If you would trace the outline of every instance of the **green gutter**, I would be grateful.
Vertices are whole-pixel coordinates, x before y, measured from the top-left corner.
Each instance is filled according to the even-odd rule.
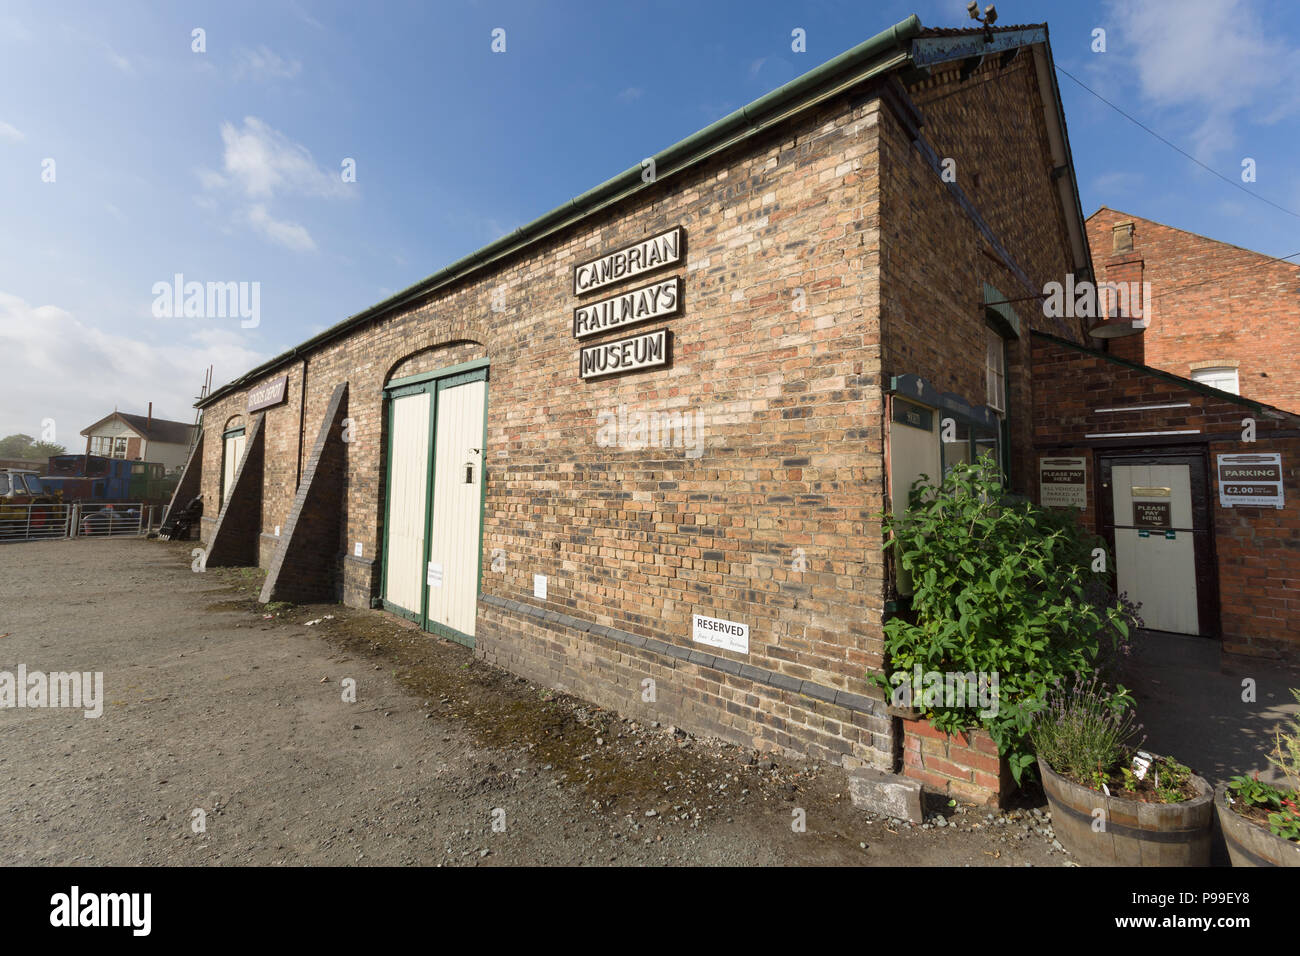
[[[915,14],[686,138],[654,155],[656,182],[710,156],[713,152],[759,130],[784,108],[790,108],[864,69],[857,82],[907,60],[910,41],[923,27]],[[357,327],[480,270],[493,263],[583,219],[600,209],[652,185],[644,182],[640,163],[629,169],[388,298],[348,318],[217,389],[195,405],[201,408]]]

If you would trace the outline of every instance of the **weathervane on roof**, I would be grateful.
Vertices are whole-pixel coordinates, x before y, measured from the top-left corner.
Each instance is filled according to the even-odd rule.
[[[970,18],[979,22],[983,23],[987,31],[991,29],[997,19],[997,12],[993,3],[985,7],[983,18],[980,16],[978,4],[975,0],[970,0],[967,6],[967,10]]]

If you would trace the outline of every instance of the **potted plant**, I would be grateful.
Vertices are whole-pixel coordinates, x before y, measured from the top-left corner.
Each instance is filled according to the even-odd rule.
[[[1145,866],[1209,866],[1214,795],[1208,783],[1172,758],[1144,752],[1132,743],[1141,726],[1135,726],[1130,696],[1108,691],[1093,675],[1086,683],[1080,676],[1068,690],[1057,683],[1044,709],[1035,715],[1030,734],[1058,840],[1079,860],[1096,865]]]
[[[1276,786],[1252,777],[1238,776],[1215,790],[1215,803],[1218,817],[1232,864],[1236,866],[1300,866],[1300,714],[1291,718],[1289,730],[1277,729],[1275,750],[1269,759],[1295,786]],[[1300,704],[1300,690],[1292,689],[1291,693]]]

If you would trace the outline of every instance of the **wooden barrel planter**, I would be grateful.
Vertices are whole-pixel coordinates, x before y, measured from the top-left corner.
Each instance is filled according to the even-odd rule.
[[[1300,867],[1300,844],[1278,837],[1265,828],[1236,813],[1228,802],[1226,784],[1220,784],[1215,791],[1215,802],[1220,828],[1223,834],[1231,862],[1234,867]]]
[[[1053,829],[1063,846],[1082,863],[1103,866],[1208,866],[1210,861],[1214,792],[1203,778],[1193,775],[1191,779],[1198,792],[1196,798],[1173,804],[1150,803],[1106,794],[1089,789],[1056,773],[1040,758],[1037,763],[1051,811]],[[1104,810],[1105,830],[1093,831],[1096,809]]]

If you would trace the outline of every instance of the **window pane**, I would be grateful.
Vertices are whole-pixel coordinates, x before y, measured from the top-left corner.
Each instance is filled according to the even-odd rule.
[[[1234,394],[1239,394],[1238,372],[1236,368],[1230,367],[1213,367],[1194,370],[1191,377],[1196,382]]]
[[[985,331],[986,345],[986,404],[998,411],[1005,411],[1005,344],[1001,336],[993,329],[987,327]]]
[[[958,422],[954,422],[955,427],[952,441],[942,441],[943,436],[941,432],[942,466],[945,476],[954,464],[970,462],[970,430],[968,425]]]

